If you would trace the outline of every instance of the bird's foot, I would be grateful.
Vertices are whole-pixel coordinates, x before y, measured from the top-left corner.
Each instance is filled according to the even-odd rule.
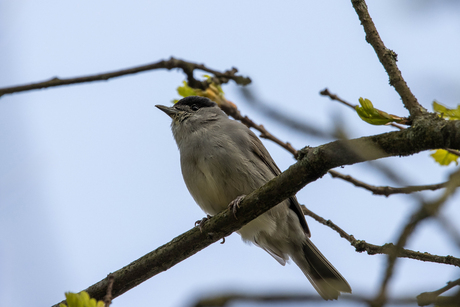
[[[195,226],[199,225],[200,231],[201,233],[202,231],[203,226],[207,220],[211,218],[210,214],[209,216],[208,214],[207,216],[201,219],[202,220],[198,220],[195,222]]]
[[[230,203],[228,206],[229,210],[231,210],[232,211],[235,218],[236,219],[237,219],[236,214],[237,211],[240,205],[240,204],[246,196],[247,195],[240,195],[232,201]]]

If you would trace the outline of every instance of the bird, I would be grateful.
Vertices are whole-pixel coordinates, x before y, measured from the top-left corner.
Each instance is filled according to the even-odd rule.
[[[172,133],[179,150],[182,175],[188,190],[195,201],[207,215],[213,216],[242,200],[244,196],[249,194],[280,174],[280,170],[259,138],[245,125],[228,117],[214,102],[207,98],[199,96],[188,96],[178,101],[171,107],[156,104],[156,107],[168,115],[172,120],[171,125]],[[298,266],[322,298],[326,300],[335,300],[342,293],[352,293],[351,286],[310,240],[310,231],[296,196],[292,196],[250,222],[237,231],[243,241],[251,243],[263,249],[283,266],[290,258]]]

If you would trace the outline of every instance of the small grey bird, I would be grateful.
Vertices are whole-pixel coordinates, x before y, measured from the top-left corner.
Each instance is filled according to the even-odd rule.
[[[267,150],[257,136],[246,126],[229,118],[215,103],[204,97],[190,96],[180,100],[172,107],[157,105],[155,106],[172,118],[172,132],[180,152],[182,174],[189,192],[203,211],[212,216],[226,209],[234,200],[250,193],[281,173]],[[340,292],[351,293],[351,288],[347,282],[310,240],[310,232],[300,206],[295,196],[284,201],[241,228],[238,232],[244,241],[251,242],[265,250],[283,266],[289,258],[293,260],[309,280],[320,295],[326,300],[337,299]]]

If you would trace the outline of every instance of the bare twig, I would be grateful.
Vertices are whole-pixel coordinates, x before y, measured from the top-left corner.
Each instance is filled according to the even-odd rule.
[[[315,302],[319,303],[324,301],[321,297],[315,294],[314,295],[302,294],[256,294],[234,293],[226,293],[200,299],[192,305],[195,307],[207,307],[226,306],[236,302],[237,301],[261,303],[268,303],[266,304],[281,302],[285,303],[292,302]],[[356,295],[342,295],[340,298],[341,301],[346,301],[367,304],[372,301],[370,299],[364,296]],[[391,298],[391,305],[407,305],[416,303],[416,299],[413,297],[402,297],[398,298]]]
[[[459,156],[460,156],[460,151],[458,150],[451,149],[449,148],[445,148],[445,150],[452,154]]]
[[[381,254],[390,254],[395,252],[396,248],[394,244],[375,245],[362,240],[357,240],[354,236],[349,234],[330,220],[326,220],[308,209],[303,205],[301,205],[304,214],[310,216],[318,222],[334,230],[343,238],[350,242],[351,245],[355,248],[357,252],[366,252],[370,255]],[[399,250],[397,255],[398,257],[407,258],[423,261],[436,263],[452,265],[460,267],[460,258],[456,258],[451,256],[442,256],[434,255],[424,252],[424,253],[406,249]]]
[[[457,228],[458,224],[459,223],[454,224],[450,218],[445,215],[447,214],[440,213],[437,217],[437,221],[440,227],[442,227],[445,231],[451,238],[456,245],[460,248],[460,234]]]
[[[387,49],[382,41],[369,13],[367,7],[367,5],[364,0],[351,0],[352,4],[358,16],[366,34],[366,40],[374,49],[380,61],[384,67],[389,77],[389,83],[393,86],[400,96],[404,105],[409,112],[412,119],[427,111],[418,103],[416,98],[411,91],[402,76],[401,72],[396,63],[397,59],[397,55],[394,51]]]
[[[268,117],[273,119],[287,127],[307,135],[316,137],[321,138],[325,138],[330,139],[334,137],[333,133],[324,132],[323,130],[316,127],[310,124],[304,120],[299,120],[294,118],[290,115],[286,114],[283,110],[277,109],[272,107],[266,103],[264,103],[255,97],[252,90],[246,87],[244,88],[240,88],[240,91],[248,103],[256,107],[260,114],[264,114]]]
[[[417,296],[417,302],[419,306],[423,306],[428,305],[435,303],[439,296],[440,295],[445,292],[456,286],[460,286],[460,279],[456,279],[458,280],[448,282],[446,286],[432,292],[424,292]]]
[[[347,106],[353,109],[354,109],[358,106],[356,104],[352,104],[344,100],[337,95],[335,94],[330,93],[328,89],[326,87],[324,90],[320,91],[320,95],[327,96],[332,100],[338,101]]]
[[[334,178],[339,178],[348,182],[349,182],[358,187],[360,187],[372,192],[373,194],[378,195],[383,195],[387,197],[394,194],[409,194],[415,192],[430,190],[432,191],[447,187],[447,182],[440,183],[438,184],[426,185],[410,186],[398,188],[397,187],[381,186],[374,186],[358,180],[348,175],[344,175],[331,169],[328,173]]]
[[[249,117],[241,115],[241,114],[236,105],[229,101],[224,99],[218,102],[219,105],[226,114],[232,117],[236,120],[238,120],[248,127],[253,128],[260,132],[260,137],[263,138],[268,139],[272,141],[288,151],[296,157],[297,155],[297,151],[290,143],[282,141],[272,134],[266,130],[263,125],[259,125],[252,121]]]
[[[104,303],[105,307],[109,307],[111,304],[113,298],[112,293],[113,284],[115,279],[115,275],[112,273],[111,273],[107,275],[108,282],[106,294],[104,298]]]
[[[348,106],[354,110],[357,110],[355,109],[357,105],[354,105],[344,100],[335,94],[330,93],[328,89],[326,88],[320,92],[321,95],[326,96],[327,96],[332,100],[338,101]],[[448,148],[445,148],[446,151],[455,155],[460,156],[460,151]],[[389,123],[388,125],[392,126],[400,130],[405,129],[407,129],[405,127],[395,123]]]
[[[401,232],[397,242],[395,251],[389,254],[387,268],[380,289],[379,293],[375,299],[376,306],[380,306],[384,304],[386,297],[386,291],[390,280],[393,274],[395,264],[400,250],[402,250],[408,239],[420,222],[436,215],[441,207],[456,190],[459,185],[460,187],[460,170],[459,170],[451,175],[443,195],[437,200],[433,202],[423,204],[411,217],[409,221]]]
[[[347,106],[351,108],[355,111],[356,111],[356,107],[359,105],[354,105],[344,100],[337,95],[335,94],[330,93],[328,89],[326,87],[324,90],[320,91],[320,95],[327,96],[332,100],[338,101]],[[402,126],[395,123],[390,123],[386,125],[388,125],[392,126],[401,130],[406,128]]]
[[[188,83],[192,87],[203,89],[209,84],[209,80],[201,81],[196,80],[193,75],[194,70],[201,70],[215,75],[213,81],[219,84],[226,83],[230,80],[234,80],[237,84],[246,85],[251,82],[250,78],[235,75],[238,71],[235,67],[223,73],[209,68],[204,65],[185,61],[171,57],[169,60],[164,60],[154,63],[127,69],[104,73],[73,78],[61,79],[57,77],[51,79],[47,81],[18,86],[4,88],[0,88],[0,97],[3,95],[8,94],[32,90],[65,85],[73,84],[96,81],[105,81],[109,79],[126,75],[133,74],[150,70],[161,69],[166,69],[170,70],[176,68],[182,69],[187,76]]]

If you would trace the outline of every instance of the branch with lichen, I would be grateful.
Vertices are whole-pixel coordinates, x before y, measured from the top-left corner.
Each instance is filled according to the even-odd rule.
[[[402,74],[397,65],[397,55],[394,51],[387,48],[383,42],[376,28],[368,11],[366,2],[363,0],[351,0],[352,4],[364,29],[366,36],[366,40],[373,48],[376,53],[379,60],[383,66],[389,77],[389,82],[395,89],[401,98],[404,105],[409,112],[412,119],[420,115],[426,111],[419,103],[402,76]]]

